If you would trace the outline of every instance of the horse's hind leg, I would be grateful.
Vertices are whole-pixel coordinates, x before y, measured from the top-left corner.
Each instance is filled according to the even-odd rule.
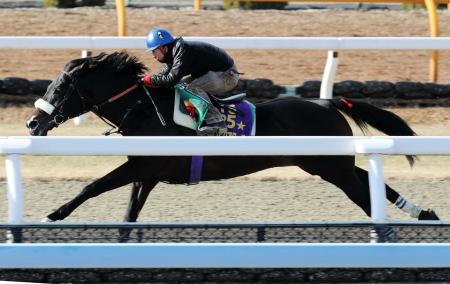
[[[359,176],[356,174],[354,164],[354,157],[348,156],[335,156],[331,157],[321,157],[314,161],[309,161],[309,163],[302,162],[299,166],[305,170],[312,174],[318,175],[323,179],[337,186],[356,204],[365,212],[367,216],[371,217],[370,191],[367,183],[363,183]],[[386,240],[394,242],[399,241],[394,231],[388,226],[383,225],[381,226],[376,226],[372,232],[370,238],[371,242],[381,242]]]
[[[129,160],[114,170],[103,177],[93,182],[85,187],[76,197],[59,208],[52,213],[46,217],[52,221],[62,220],[68,216],[77,208],[83,203],[90,198],[97,196],[102,193],[125,185],[130,183],[137,178],[134,175],[134,173],[138,172],[135,168],[135,163]]]
[[[440,220],[435,211],[431,209],[423,210],[421,207],[410,202],[404,198],[397,192],[389,186],[390,185],[385,184],[386,190],[386,196],[388,200],[392,203],[398,208],[407,213],[411,215],[411,217],[418,218],[418,220]],[[365,170],[355,166],[355,171],[358,176],[363,183],[369,188],[369,183],[368,172]]]
[[[310,174],[319,176],[324,180],[329,182],[335,185],[339,188],[357,205],[370,217],[371,213],[370,196],[369,188],[360,181],[354,170],[354,157],[348,156],[324,156],[316,157],[304,156],[299,158],[298,166]]]

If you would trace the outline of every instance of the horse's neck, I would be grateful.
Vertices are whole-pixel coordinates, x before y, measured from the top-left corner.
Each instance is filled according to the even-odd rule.
[[[148,89],[148,94],[144,92],[144,96],[146,96],[150,104],[151,102],[151,106],[155,112],[155,114],[157,110],[166,117],[172,119],[173,114],[174,100],[174,91],[171,89]],[[149,94],[151,97],[150,99],[148,96]],[[154,105],[153,106],[152,99],[154,103]]]
[[[96,112],[97,116],[98,116],[103,119],[109,124],[112,124],[116,126],[117,127],[119,127],[123,118],[125,115],[125,111],[122,111],[122,110],[115,113],[110,111],[104,112],[106,111],[100,112]]]
[[[132,94],[123,97],[116,102],[111,103],[105,111],[98,113],[119,128],[122,126],[125,133],[134,133],[130,135],[176,135],[174,131],[175,127],[173,119],[174,94],[173,90],[155,89],[148,89],[149,95],[141,87]],[[140,131],[145,128],[145,133],[140,133]],[[142,116],[143,111],[149,115]],[[164,120],[167,126],[162,125]],[[126,121],[124,123],[124,117],[126,117]],[[134,110],[129,112],[130,108]],[[139,100],[141,103],[137,103]],[[162,122],[160,116],[162,117]]]
[[[135,84],[130,82],[113,88],[112,90],[106,90],[98,93],[104,95],[99,98],[97,98],[97,102],[104,105],[100,107],[96,114],[100,117],[105,119],[116,126],[120,126],[121,123],[124,117],[127,113],[129,109],[134,107],[138,101],[142,101],[145,97],[143,90],[139,87],[133,90],[119,98],[113,100],[112,102],[107,102],[114,97],[121,94],[125,90],[126,90]]]
[[[161,126],[162,128],[161,130],[165,132],[168,128],[173,128],[174,123],[173,122],[174,95],[173,90],[161,89],[150,89],[148,95],[146,92],[147,99],[147,103],[149,110],[149,112],[153,118],[154,124]],[[163,120],[168,125],[163,128]],[[151,98],[148,97],[150,94]]]

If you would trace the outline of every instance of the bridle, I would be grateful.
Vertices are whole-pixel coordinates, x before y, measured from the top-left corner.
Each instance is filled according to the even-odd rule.
[[[110,135],[113,129],[118,128],[117,132],[121,132],[121,127],[124,120],[134,108],[141,104],[141,101],[137,101],[135,105],[127,111],[127,113],[123,116],[122,121],[118,127],[114,125],[99,113],[101,108],[127,95],[140,86],[142,86],[152,103],[163,126],[167,126],[153,99],[149,92],[143,83],[139,82],[134,84],[123,91],[111,97],[105,101],[100,103],[93,102],[92,100],[82,95],[82,94],[77,87],[77,81],[74,79],[72,74],[66,71],[62,71],[62,75],[69,79],[69,89],[64,97],[59,104],[55,106],[41,98],[34,103],[35,107],[45,112],[51,116],[56,111],[57,111],[52,120],[55,124],[56,127],[69,119],[79,116],[87,112],[91,111],[101,118],[104,122],[113,128],[103,134]],[[65,103],[74,93],[77,94],[81,101],[82,105],[82,109],[77,115],[65,117],[63,110]]]
[[[61,124],[71,118],[79,116],[86,112],[93,110],[93,107],[89,108],[86,106],[89,104],[89,100],[81,94],[76,86],[76,81],[73,79],[71,74],[63,70],[62,72],[63,77],[68,78],[69,85],[69,89],[66,93],[61,101],[57,105],[53,105],[45,100],[41,98],[37,100],[34,104],[35,107],[43,111],[49,115],[53,115],[52,121],[54,122],[56,126]],[[70,97],[74,95],[74,94],[78,95],[82,103],[82,107],[81,112],[71,117],[64,114],[64,107],[66,102]],[[53,113],[56,111],[56,114]]]

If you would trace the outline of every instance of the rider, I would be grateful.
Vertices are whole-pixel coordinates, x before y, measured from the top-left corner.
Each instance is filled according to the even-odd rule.
[[[198,130],[198,135],[208,135],[215,134],[224,135],[227,131],[226,125],[222,115],[218,109],[213,106],[208,96],[207,92],[219,97],[236,87],[239,78],[239,74],[232,58],[222,49],[211,44],[193,41],[185,41],[182,37],[174,38],[167,29],[157,28],[150,30],[146,41],[148,50],[152,52],[154,58],[161,63],[166,63],[159,74],[149,75],[145,75],[143,79],[144,84],[150,87],[172,87],[179,83],[183,83],[187,85],[187,89],[199,96],[208,101],[208,111],[205,118],[206,125],[202,125]]]

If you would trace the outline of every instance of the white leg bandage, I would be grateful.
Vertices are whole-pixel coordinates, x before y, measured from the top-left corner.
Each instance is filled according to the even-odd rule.
[[[45,112],[50,115],[52,114],[55,108],[55,107],[46,101],[42,99],[38,99],[34,104],[35,108],[39,109]]]
[[[422,210],[422,208],[421,207],[410,202],[400,196],[399,196],[395,203],[396,207],[397,207],[403,211],[410,214],[411,217],[417,218]]]

